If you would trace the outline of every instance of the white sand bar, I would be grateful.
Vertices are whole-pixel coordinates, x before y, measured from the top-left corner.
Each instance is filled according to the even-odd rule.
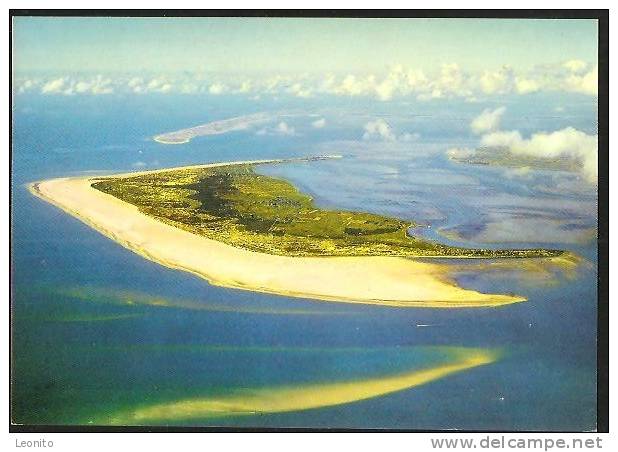
[[[167,225],[140,212],[137,207],[92,188],[93,176],[47,180],[31,184],[29,188],[32,193],[62,209],[123,246],[161,265],[199,275],[214,285],[289,296],[343,302],[405,307],[488,307],[524,301],[522,297],[506,295],[486,294],[461,288],[448,279],[448,265],[430,263],[395,257],[289,257],[247,251]],[[238,162],[195,166],[204,167],[237,164],[279,162],[263,161]],[[112,177],[129,177],[140,173],[128,173]]]
[[[266,122],[270,120],[270,116],[265,113],[255,113],[257,114],[247,115],[226,119],[211,122],[193,127],[170,132],[155,136],[153,139],[158,142],[164,144],[183,144],[188,142],[195,137],[221,134],[233,131],[244,130],[254,125]]]

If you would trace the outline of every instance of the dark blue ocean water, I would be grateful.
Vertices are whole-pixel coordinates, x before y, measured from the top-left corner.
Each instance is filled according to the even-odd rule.
[[[596,242],[569,239],[570,234],[596,225],[596,193],[592,189],[548,191],[546,185],[557,184],[555,174],[537,173],[526,179],[505,177],[503,170],[458,165],[448,161],[443,151],[452,146],[471,146],[476,139],[468,132],[468,121],[482,109],[479,105],[376,103],[359,100],[333,100],[248,102],[232,97],[133,96],[53,97],[20,95],[15,100],[13,132],[12,253],[12,361],[13,421],[21,423],[95,424],[109,414],[140,406],[232,392],[236,389],[310,385],[387,375],[439,363],[441,346],[474,347],[503,350],[499,361],[393,394],[347,404],[297,412],[183,421],[170,417],[161,424],[443,429],[594,430],[596,419]],[[93,172],[98,174],[211,162],[326,154],[343,154],[340,160],[258,167],[261,173],[287,178],[325,207],[372,211],[418,221],[435,229],[507,223],[535,212],[559,240],[536,242],[526,234],[486,246],[544,246],[571,250],[586,260],[571,274],[551,271],[552,278],[513,269],[488,271],[462,270],[455,275],[462,286],[485,292],[522,294],[530,301],[497,308],[473,309],[407,309],[313,301],[214,287],[198,277],[157,265],[125,249],[60,210],[30,195],[23,185],[34,180]],[[530,99],[525,103],[511,99],[503,128],[517,128],[522,134],[571,126],[593,133],[595,106],[581,98],[571,98],[560,118],[550,113],[552,104],[564,106],[564,99]],[[295,135],[256,134],[255,129],[196,139],[185,145],[165,146],[149,138],[163,132],[258,111],[289,113],[283,120],[295,128]],[[412,142],[383,143],[362,140],[363,124],[375,117],[387,117],[394,129],[421,135]],[[313,129],[307,112],[327,119],[324,129]],[[567,184],[571,175],[558,175]]]

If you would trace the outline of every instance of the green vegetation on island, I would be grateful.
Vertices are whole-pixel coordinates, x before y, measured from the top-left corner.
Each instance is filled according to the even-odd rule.
[[[321,209],[314,204],[311,197],[299,191],[287,181],[255,173],[251,164],[179,169],[121,177],[94,178],[92,187],[138,207],[141,212],[163,222],[205,237],[247,250],[284,256],[382,256],[437,257],[480,257],[485,258],[508,257],[550,257],[561,255],[562,251],[542,249],[509,250],[469,249],[449,246],[409,236],[407,231],[411,224],[400,219],[362,212]]]
[[[551,158],[534,156],[523,154],[515,154],[503,147],[481,147],[474,151],[459,153],[455,152],[449,156],[450,160],[464,164],[479,165],[498,166],[516,168],[529,168],[538,170],[559,171],[577,171],[579,167],[576,161],[564,156],[558,156]]]

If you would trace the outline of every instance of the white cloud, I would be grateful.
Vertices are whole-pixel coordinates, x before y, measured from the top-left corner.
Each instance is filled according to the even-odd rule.
[[[215,95],[223,94],[227,91],[227,87],[223,84],[219,82],[218,82],[211,84],[208,89],[209,93]]]
[[[563,66],[567,69],[572,72],[580,72],[584,70],[587,66],[587,63],[581,60],[576,59],[572,59],[567,61],[563,63]]]
[[[285,84],[286,78],[280,75],[276,75],[268,78],[265,82],[261,83],[263,91],[270,93],[276,93],[280,91],[281,86]]]
[[[128,81],[127,85],[132,88],[143,84],[143,79],[140,77],[133,77]]]
[[[79,93],[84,93],[90,90],[90,84],[84,81],[80,81],[76,83],[74,87],[76,92]]]
[[[113,92],[112,79],[106,78],[101,75],[84,79],[75,80],[70,77],[62,77],[53,79],[46,82],[41,86],[41,93],[46,94],[58,94],[70,96],[76,94],[88,94],[92,95],[105,94],[109,94]]]
[[[246,93],[250,92],[253,86],[253,84],[251,80],[244,80],[240,85],[237,91],[237,92],[242,93]]]
[[[287,92],[292,94],[297,97],[306,98],[311,97],[312,95],[312,91],[306,87],[305,87],[300,83],[296,83],[289,87],[287,91]]]
[[[65,86],[66,79],[63,77],[51,80],[44,84],[41,89],[41,93],[48,94],[58,93],[62,91]]]
[[[368,122],[364,127],[365,132],[363,133],[363,140],[380,139],[387,141],[396,141],[396,137],[390,125],[384,120],[384,119],[380,118],[376,120]]]
[[[567,90],[595,96],[598,94],[598,66],[595,65],[590,71],[584,74],[574,74],[569,76],[565,81],[566,88]]]
[[[517,93],[522,94],[526,94],[535,92],[539,91],[540,87],[539,82],[533,79],[526,78],[522,77],[516,77],[515,82],[515,88]]]
[[[389,100],[392,98],[395,91],[398,87],[397,84],[398,82],[387,78],[380,83],[375,87],[375,91],[378,99],[384,101]]]
[[[421,70],[405,68],[401,65],[394,65],[385,76],[349,74],[338,80],[334,75],[327,75],[318,86],[318,91],[330,94],[353,96],[373,96],[382,101],[387,101],[399,96],[413,96],[422,101],[437,99],[459,97],[466,99],[477,99],[479,95],[491,96],[513,94],[526,94],[542,91],[574,91],[596,96],[597,70],[596,66],[585,73],[588,64],[577,60],[571,60],[566,62],[540,67],[527,71],[519,71],[509,66],[504,66],[496,70],[487,70],[480,72],[468,72],[455,63],[443,64],[438,73],[428,77]]]
[[[512,92],[515,78],[513,69],[508,66],[504,66],[496,71],[486,71],[480,76],[479,81],[482,92],[486,94],[504,94],[510,92]]]
[[[580,164],[582,172],[588,181],[593,182],[597,181],[598,143],[598,135],[589,135],[572,127],[568,127],[562,130],[551,132],[541,132],[533,134],[529,139],[524,139],[518,131],[499,131],[488,134],[482,137],[481,144],[485,146],[497,146],[507,148],[511,153],[528,155],[540,158],[566,158],[576,161]]]
[[[397,65],[393,67],[382,81],[376,82],[372,89],[375,91],[375,94],[379,100],[386,101],[392,99],[393,95],[397,93],[402,93],[407,90],[406,74],[402,65]]]
[[[174,91],[174,86],[171,80],[166,77],[156,77],[151,79],[147,82],[140,77],[133,77],[127,83],[129,91],[137,94],[156,93],[161,93],[165,94]]]
[[[427,78],[422,70],[416,69],[410,69],[406,72],[404,80],[407,86],[407,89],[411,91],[417,90],[422,87],[426,86],[428,82]]]
[[[169,83],[165,83],[159,87],[157,91],[161,93],[167,93],[171,91],[172,91],[172,85]]]
[[[402,142],[409,142],[417,140],[421,137],[419,133],[413,133],[405,132],[399,136],[395,132],[391,126],[382,118],[379,118],[374,121],[367,122],[364,127],[363,140],[379,140],[393,142],[399,141]]]
[[[371,90],[375,82],[375,78],[372,74],[363,79],[359,79],[354,75],[347,75],[344,79],[339,89],[344,93],[352,95],[367,94]]]
[[[113,83],[112,79],[103,77],[102,75],[98,75],[90,80],[83,80],[76,82],[73,86],[76,93],[85,94],[85,93],[90,94],[96,95],[103,94],[110,94],[114,92]]]
[[[457,63],[451,63],[442,65],[439,78],[437,79],[436,84],[433,88],[432,93],[432,97],[442,97],[442,94],[462,96],[467,96],[471,95],[471,91],[469,87],[469,81],[467,76]]]
[[[494,147],[505,147],[510,149],[519,143],[523,142],[523,139],[519,131],[496,131],[483,136],[481,139],[481,144],[485,146]]]
[[[449,148],[446,153],[449,158],[461,159],[470,157],[474,155],[475,154],[475,150],[470,148]]]
[[[140,94],[145,92],[144,81],[141,77],[133,77],[127,82],[127,86],[130,91],[137,94]]]
[[[504,107],[500,107],[493,110],[485,109],[480,115],[473,119],[470,126],[472,130],[475,134],[480,134],[498,129],[499,127],[502,116],[507,109]]]
[[[289,125],[284,121],[280,121],[275,127],[265,127],[256,131],[256,135],[270,135],[291,136],[296,135],[295,128]]]
[[[312,122],[312,127],[317,128],[322,128],[326,125],[326,121],[325,118],[321,118]]]
[[[148,83],[146,87],[149,91],[159,91],[160,87],[166,84],[165,80],[161,78],[152,78]]]
[[[336,85],[332,88],[332,93],[353,96],[370,94],[374,88],[376,80],[375,76],[371,75],[361,78],[349,73],[340,84]]]
[[[280,134],[283,135],[294,135],[295,131],[294,127],[289,126],[287,123],[282,121],[277,126],[275,130]]]
[[[37,82],[35,80],[29,79],[25,79],[27,80],[19,81],[15,84],[18,86],[18,93],[23,93],[27,91],[29,91],[33,89],[37,86]]]
[[[200,88],[197,84],[188,82],[184,82],[179,85],[178,91],[183,94],[191,94],[199,92]]]

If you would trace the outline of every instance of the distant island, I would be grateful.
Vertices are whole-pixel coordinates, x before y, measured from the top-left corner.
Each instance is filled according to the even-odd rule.
[[[452,161],[465,164],[496,166],[516,168],[530,168],[539,170],[558,171],[567,171],[574,172],[578,170],[579,166],[573,159],[563,156],[558,156],[551,158],[534,156],[523,154],[515,154],[503,147],[482,147],[474,150],[453,150],[448,154],[448,158]]]
[[[286,181],[258,174],[254,170],[255,164],[282,163],[290,160],[264,160],[203,165],[100,177],[84,177],[57,179],[31,184],[30,188],[33,193],[70,213],[124,246],[153,261],[202,276],[214,284],[262,292],[326,300],[394,306],[453,307],[495,306],[526,300],[516,295],[484,294],[459,287],[448,278],[448,264],[415,261],[411,257],[492,258],[557,258],[563,251],[543,249],[511,250],[470,249],[453,247],[408,236],[409,222],[369,213],[320,209],[311,198]]]
[[[192,139],[199,136],[203,136],[221,134],[231,131],[239,130],[243,130],[252,125],[262,123],[269,120],[270,116],[265,113],[255,113],[257,114],[247,115],[211,122],[193,127],[170,132],[158,135],[152,138],[156,141],[163,144],[181,144],[189,142]]]

